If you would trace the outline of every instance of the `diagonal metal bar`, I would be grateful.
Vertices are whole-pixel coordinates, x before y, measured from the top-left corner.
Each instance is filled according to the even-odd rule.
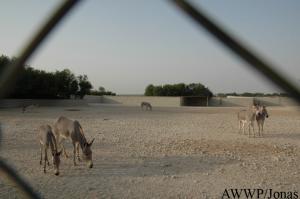
[[[262,74],[272,82],[280,88],[292,96],[299,105],[300,103],[300,92],[298,88],[289,81],[283,76],[278,73],[270,63],[268,63],[261,58],[253,52],[250,51],[246,46],[239,42],[232,36],[227,33],[219,26],[206,16],[201,10],[197,9],[188,2],[184,0],[169,0],[172,2],[191,18],[199,25],[205,29],[221,43],[232,51],[246,62],[247,62],[249,67],[255,69]]]
[[[33,37],[29,42],[24,49],[20,54],[15,62],[5,67],[0,75],[0,99],[4,97],[16,80],[18,74],[23,67],[26,61],[34,52],[57,25],[66,15],[80,0],[64,0],[59,6],[53,13],[46,22],[41,28]],[[17,172],[2,160],[0,158],[0,174],[7,179],[15,183],[25,196],[29,198],[41,198],[32,188],[29,184],[24,181],[17,173]],[[0,130],[0,137],[1,135],[1,128]]]
[[[70,11],[72,7],[76,5],[81,0],[66,0],[61,3],[61,4],[49,18],[49,19],[33,37],[29,42],[24,49],[17,58],[17,60],[11,65],[5,67],[3,71],[0,75],[0,99],[4,97],[7,93],[16,80],[18,74],[24,65],[27,59],[31,58],[30,57],[34,52],[57,25],[66,14]]]
[[[17,188],[20,189],[21,193],[22,193],[28,198],[34,198],[36,199],[41,198],[32,188],[29,184],[20,177],[14,169],[13,169],[1,159],[0,160],[0,175],[5,179],[16,185]]]

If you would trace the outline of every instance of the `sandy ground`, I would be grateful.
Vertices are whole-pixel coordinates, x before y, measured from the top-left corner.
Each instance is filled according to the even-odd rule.
[[[139,107],[111,106],[94,104],[87,107],[77,107],[73,109],[61,107],[42,107],[30,110],[22,115],[21,109],[0,109],[0,118],[3,131],[0,154],[3,158],[13,165],[18,172],[45,198],[215,198],[221,198],[225,189],[236,188],[253,188],[272,189],[276,191],[297,191],[299,196],[300,188],[300,112],[291,107],[268,107],[270,117],[265,121],[265,133],[263,138],[252,138],[238,133],[236,112],[241,108],[156,108],[152,111],[141,111]],[[74,168],[71,158],[67,159],[63,157],[59,176],[54,176],[51,165],[46,174],[42,173],[42,168],[39,164],[39,145],[36,139],[37,129],[42,124],[53,124],[60,115],[79,120],[88,140],[96,138],[92,148],[93,152],[94,168],[88,169],[83,162]],[[0,177],[0,198],[18,198],[15,187],[7,183],[4,179]],[[72,156],[72,146],[69,139],[66,143],[68,153]]]

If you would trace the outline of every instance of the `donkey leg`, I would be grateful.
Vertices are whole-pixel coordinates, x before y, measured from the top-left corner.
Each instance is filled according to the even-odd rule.
[[[77,158],[79,162],[81,161],[79,151],[79,143],[76,143],[77,154]]]
[[[262,124],[260,124],[259,127],[259,136],[262,136]]]
[[[250,124],[247,125],[248,129],[248,137],[250,138],[251,137],[251,133]]]
[[[261,128],[261,135],[263,138],[263,131],[264,121],[262,121]]]
[[[260,122],[258,125],[259,132],[259,136],[262,136],[262,127]]]
[[[62,148],[65,158],[69,158],[69,157],[64,146],[63,141],[64,143],[64,138],[60,138],[59,144],[60,148]]]
[[[243,121],[241,124],[241,129],[244,136],[246,132],[245,131],[245,125]]]
[[[76,165],[76,157],[75,159],[76,155],[76,143],[74,142],[72,142],[73,146],[73,162],[75,167]]]
[[[239,133],[244,134],[245,134],[243,122],[241,121],[239,121]]]
[[[259,122],[257,120],[258,132],[258,136],[260,136],[260,129]]]
[[[48,148],[46,151],[47,164],[49,167],[50,165],[48,157]]]
[[[61,144],[62,148],[65,158],[69,158],[69,157],[63,144],[62,142],[62,146]]]
[[[253,130],[253,135],[255,138],[255,135],[254,124],[255,123],[251,122],[252,132]]]
[[[42,165],[42,153],[43,149],[41,143],[40,145],[40,165]]]
[[[47,149],[45,146],[44,151],[44,166],[43,170],[44,168],[44,173],[46,173],[46,163],[48,159],[47,156]]]

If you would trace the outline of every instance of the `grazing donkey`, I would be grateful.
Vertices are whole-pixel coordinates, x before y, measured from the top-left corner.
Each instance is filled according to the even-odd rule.
[[[141,102],[141,108],[144,110],[145,107],[145,110],[152,110],[152,107],[150,103],[148,102]]]
[[[22,113],[24,113],[28,110],[32,110],[39,107],[39,104],[30,104],[28,105],[23,105],[22,108]]]
[[[268,118],[269,117],[268,112],[266,108],[266,106],[261,106],[261,105],[257,107],[256,118],[257,123],[259,131],[258,132],[259,136],[263,136],[263,129],[265,118]]]
[[[54,130],[56,137],[57,140],[61,146],[63,151],[64,151],[65,156],[68,157],[63,142],[66,138],[70,137],[72,141],[73,147],[73,162],[75,167],[76,165],[75,157],[76,155],[76,149],[77,151],[77,155],[78,161],[81,161],[79,157],[79,146],[81,147],[82,151],[82,158],[87,162],[87,166],[90,168],[94,167],[93,166],[92,155],[91,146],[94,140],[94,138],[91,142],[87,142],[86,138],[85,137],[81,126],[78,121],[74,121],[62,116],[61,116],[54,125]]]
[[[43,149],[44,151],[44,173],[46,173],[46,161],[49,167],[48,154],[47,156],[48,148],[50,146],[52,157],[55,173],[53,174],[58,175],[59,175],[59,171],[60,159],[61,152],[62,151],[58,152],[55,137],[50,126],[48,125],[42,125],[39,129],[39,140],[41,153],[40,160],[40,165],[42,165],[42,159]]]
[[[252,126],[253,133],[255,137],[254,126],[254,122],[257,110],[255,106],[252,106],[251,108],[250,106],[248,110],[242,110],[238,112],[237,117],[238,115],[239,129],[239,134],[243,129],[243,134],[245,134],[245,126],[247,125],[249,129],[249,136],[250,138],[251,128]]]

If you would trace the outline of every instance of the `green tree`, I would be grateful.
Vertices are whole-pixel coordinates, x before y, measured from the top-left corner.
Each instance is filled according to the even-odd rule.
[[[98,88],[99,92],[105,93],[103,92],[105,92],[105,88],[101,86]]]
[[[110,95],[114,96],[117,94],[110,91],[106,91],[106,89],[105,88],[100,86],[98,89],[99,90],[91,90],[89,94],[94,95],[102,96],[105,95]]]
[[[199,83],[192,83],[188,85],[183,84],[185,83],[180,83],[178,84],[174,84],[172,85],[170,84],[155,86],[151,84],[146,87],[145,91],[145,95],[148,96],[204,96],[211,97],[214,95],[213,94],[208,88],[203,85]]]
[[[65,69],[61,71],[56,71],[55,74],[55,82],[57,90],[57,97],[60,98],[70,98],[70,95],[75,93],[70,92],[72,91],[70,90],[75,89],[74,86],[75,83],[74,82],[76,79],[75,75],[68,69]],[[73,81],[73,85],[70,84],[72,84]],[[73,86],[73,89],[72,87]]]
[[[70,94],[74,95],[78,95],[77,94],[79,90],[79,87],[77,79],[75,79],[71,82],[70,87]]]
[[[155,86],[153,90],[153,96],[165,96],[164,91],[162,86]]]
[[[148,96],[153,96],[154,95],[153,90],[154,92],[154,86],[151,84],[147,86],[145,90],[145,94],[143,95]]]
[[[45,98],[49,99],[54,98],[62,98],[66,99],[70,98],[70,95],[80,93],[82,97],[89,92],[92,86],[88,79],[86,75],[77,77],[68,69],[65,69],[61,71],[52,72],[48,72],[41,70],[34,69],[29,66],[24,66],[17,79],[15,86],[11,91],[10,97],[15,98]],[[10,58],[4,55],[0,56],[0,73],[4,66],[10,64],[16,60],[16,58]],[[79,84],[79,79],[81,82],[81,87]]]
[[[2,71],[7,64],[11,63],[11,62],[10,58],[4,55],[1,55],[0,58],[0,72],[2,72]]]
[[[82,100],[83,98],[86,94],[89,94],[92,88],[92,86],[90,82],[88,81],[88,77],[85,75],[80,75],[79,77],[78,75],[79,85],[79,95]]]

